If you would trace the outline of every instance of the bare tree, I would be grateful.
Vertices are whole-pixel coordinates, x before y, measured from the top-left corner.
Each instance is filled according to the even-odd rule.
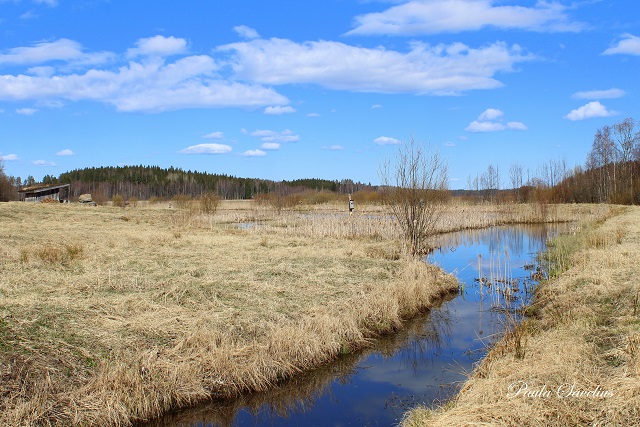
[[[385,186],[385,202],[396,221],[404,237],[405,247],[410,254],[417,255],[424,253],[429,249],[426,241],[434,232],[436,224],[442,213],[448,193],[448,182],[447,165],[438,152],[418,144],[411,138],[410,142],[402,144],[399,148],[393,163],[388,159],[381,165],[380,172],[381,183]]]
[[[523,169],[521,165],[517,163],[513,163],[509,170],[509,174],[511,185],[516,197],[516,202],[519,203],[521,202],[521,188],[523,184]]]
[[[0,202],[4,202],[9,201],[14,199],[13,193],[15,189],[11,183],[10,179],[6,175],[4,171],[4,162],[0,157]]]
[[[632,202],[633,198],[634,176],[635,169],[633,164],[634,156],[638,149],[638,145],[640,142],[640,131],[636,131],[636,121],[632,118],[626,118],[613,126],[613,133],[617,148],[620,155],[621,170],[620,187],[619,192],[624,192],[626,198],[626,191],[628,191],[628,202]]]

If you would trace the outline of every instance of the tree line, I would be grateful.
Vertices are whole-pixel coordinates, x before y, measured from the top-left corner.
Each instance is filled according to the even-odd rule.
[[[255,178],[244,178],[212,173],[194,171],[171,167],[167,169],[156,166],[141,166],[95,167],[74,170],[63,173],[58,177],[46,174],[41,183],[48,185],[71,184],[70,197],[74,199],[85,193],[91,193],[94,200],[101,201],[111,200],[116,195],[124,198],[149,199],[153,197],[163,199],[170,199],[176,196],[200,197],[205,194],[215,194],[224,199],[252,199],[259,195],[275,193],[284,196],[310,190],[326,190],[338,193],[349,193],[357,191],[375,189],[372,185],[353,181],[349,179],[338,180],[310,179],[301,179],[289,181],[277,181]],[[17,200],[17,190],[36,183],[32,176],[23,181],[19,178],[7,177],[3,174],[7,187],[2,193],[6,200]]]
[[[619,122],[597,129],[584,165],[569,167],[565,160],[550,160],[533,171],[524,169],[519,163],[513,163],[505,173],[510,186],[502,188],[503,174],[498,165],[489,165],[485,172],[468,177],[467,184],[468,192],[458,192],[458,195],[490,202],[595,203],[640,204],[640,131],[638,122],[632,118],[625,118]]]

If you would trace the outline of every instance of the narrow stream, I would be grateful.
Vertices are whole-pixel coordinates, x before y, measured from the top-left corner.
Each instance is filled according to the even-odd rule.
[[[405,329],[396,335],[380,340],[374,348],[346,356],[330,365],[298,377],[267,393],[258,393],[232,400],[216,400],[198,407],[174,413],[144,426],[149,427],[200,426],[396,426],[407,410],[418,404],[434,406],[455,394],[473,367],[486,353],[487,347],[500,338],[505,326],[504,309],[517,308],[528,302],[537,279],[536,254],[544,249],[547,238],[569,228],[567,224],[549,225],[508,226],[446,234],[438,238],[437,249],[427,260],[456,275],[463,285],[460,293],[425,315],[407,322]]]

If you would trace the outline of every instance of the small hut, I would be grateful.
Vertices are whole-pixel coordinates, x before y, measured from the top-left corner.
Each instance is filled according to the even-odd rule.
[[[49,199],[63,203],[69,203],[70,184],[66,184],[53,186],[40,184],[32,185],[33,186],[23,187],[19,192],[21,200],[27,202],[40,202]]]

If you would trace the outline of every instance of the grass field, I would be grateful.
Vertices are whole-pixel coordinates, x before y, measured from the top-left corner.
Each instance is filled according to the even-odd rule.
[[[417,408],[405,416],[402,427],[438,426],[640,426],[640,284],[640,207],[615,208],[608,217],[588,226],[583,227],[574,234],[555,238],[544,258],[550,262],[552,279],[538,288],[534,303],[527,311],[530,316],[494,347],[472,374],[456,398],[436,410]]]
[[[213,396],[229,396],[254,390],[266,390],[279,380],[324,364],[343,354],[368,345],[377,336],[399,330],[403,320],[436,304],[442,296],[458,289],[455,280],[436,268],[404,256],[391,218],[374,205],[350,218],[335,206],[325,205],[278,211],[246,201],[223,202],[215,215],[201,215],[194,206],[138,203],[138,207],[88,207],[79,205],[0,203],[0,425],[127,425],[133,420],[153,418],[171,409],[190,405]],[[606,206],[510,207],[451,205],[442,221],[441,231],[520,221],[590,219],[603,215]]]
[[[300,237],[268,230],[258,232],[239,229],[227,221],[230,215],[244,215],[243,210],[227,210],[212,218],[195,217],[178,210],[159,207],[142,208],[88,207],[73,205],[0,203],[0,362],[0,425],[125,425],[132,420],[156,416],[170,409],[195,403],[212,395],[227,396],[251,390],[263,390],[283,378],[330,361],[338,355],[366,345],[377,335],[401,328],[401,320],[429,308],[439,298],[457,288],[455,280],[432,267],[400,257],[394,243],[365,238]]]

